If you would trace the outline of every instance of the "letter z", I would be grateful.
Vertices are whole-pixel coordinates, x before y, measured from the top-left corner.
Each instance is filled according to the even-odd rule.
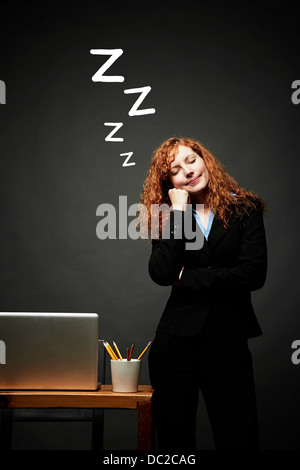
[[[124,76],[117,75],[113,76],[103,75],[108,69],[123,53],[123,49],[90,49],[90,53],[94,55],[109,55],[111,56],[100,68],[92,77],[92,81],[97,82],[124,82]]]

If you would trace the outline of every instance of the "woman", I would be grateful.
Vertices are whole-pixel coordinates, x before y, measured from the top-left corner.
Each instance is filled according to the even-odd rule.
[[[248,339],[262,334],[251,303],[251,291],[262,288],[265,282],[267,266],[267,253],[263,217],[266,208],[262,198],[242,188],[227,172],[220,162],[199,142],[188,138],[169,138],[154,153],[149,172],[144,184],[141,202],[151,215],[151,205],[155,204],[172,206],[167,226],[161,219],[158,239],[152,239],[152,251],[149,262],[149,273],[154,282],[162,286],[172,286],[172,290],[157,328],[156,334],[149,353],[149,370],[151,383],[154,389],[153,407],[158,449],[181,450],[196,450],[196,419],[199,391],[201,390],[210,422],[216,449],[259,449],[256,402],[251,353],[248,347]],[[192,223],[195,242],[200,233],[204,236],[204,243],[197,249],[191,249],[185,236],[187,223]],[[148,230],[153,229],[154,220],[148,218]],[[189,219],[185,216],[190,208],[194,216]]]

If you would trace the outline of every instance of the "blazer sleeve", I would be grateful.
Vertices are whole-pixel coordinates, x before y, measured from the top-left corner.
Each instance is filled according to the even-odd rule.
[[[148,269],[151,279],[159,285],[164,286],[172,285],[177,278],[182,268],[184,248],[183,225],[183,221],[184,215],[183,211],[177,210],[172,210],[162,237],[160,240],[152,240],[152,251],[148,265]]]
[[[254,208],[244,219],[240,251],[238,262],[235,266],[231,267],[191,268],[184,268],[179,286],[179,288],[189,288],[199,292],[209,289],[218,291],[223,290],[231,291],[244,290],[253,291],[262,288],[265,282],[267,270],[267,252],[266,239],[262,211]]]

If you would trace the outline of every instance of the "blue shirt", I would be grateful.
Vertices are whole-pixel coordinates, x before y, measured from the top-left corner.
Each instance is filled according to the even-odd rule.
[[[193,213],[194,216],[203,234],[207,241],[209,235],[212,224],[214,217],[214,213],[210,210],[208,222],[206,230],[198,214],[195,210],[196,209],[192,209]],[[236,196],[236,193],[232,193],[230,194]]]
[[[205,238],[208,239],[208,238],[212,224],[214,217],[214,213],[210,210],[208,222],[206,230],[198,214],[195,209],[192,209],[193,213],[194,216]]]

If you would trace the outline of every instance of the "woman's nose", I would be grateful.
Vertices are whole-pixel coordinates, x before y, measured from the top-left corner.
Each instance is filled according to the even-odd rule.
[[[193,170],[189,169],[190,168],[185,168],[185,176],[188,177],[192,176],[193,174]]]

